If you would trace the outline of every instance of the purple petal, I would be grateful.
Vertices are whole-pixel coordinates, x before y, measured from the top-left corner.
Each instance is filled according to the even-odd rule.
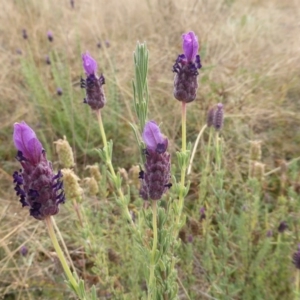
[[[165,152],[167,148],[168,142],[167,138],[164,138],[160,131],[160,130],[157,124],[153,121],[150,121],[146,123],[142,136],[142,137],[148,149],[153,150],[151,151],[156,151],[158,147],[161,148],[161,145],[164,145],[164,149],[165,148],[163,152]]]
[[[35,164],[39,162],[43,148],[41,143],[40,142],[37,138],[35,132],[23,121],[23,122],[14,124],[14,128],[13,139],[15,146],[17,150],[21,151],[24,157],[32,163]]]
[[[192,31],[182,35],[183,43],[183,50],[186,57],[188,61],[194,61],[198,52],[199,45],[197,36]]]
[[[97,71],[97,62],[90,56],[88,52],[84,53],[86,54],[82,54],[83,67],[86,73],[86,75],[95,75]]]

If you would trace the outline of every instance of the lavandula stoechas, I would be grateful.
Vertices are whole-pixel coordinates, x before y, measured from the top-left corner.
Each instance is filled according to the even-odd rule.
[[[183,48],[184,54],[180,54],[177,59],[173,67],[173,72],[175,72],[174,85],[174,97],[178,100],[186,103],[191,102],[196,99],[196,94],[198,86],[197,79],[198,71],[201,67],[200,57],[197,53],[199,48],[198,39],[194,32],[189,32],[182,35],[183,43]]]
[[[81,78],[81,88],[86,88],[86,97],[83,102],[88,104],[93,110],[97,110],[103,108],[106,102],[103,88],[103,84],[105,84],[105,80],[103,75],[101,73],[100,77],[97,77],[97,62],[90,56],[88,52],[84,53],[86,54],[82,54],[83,67],[85,71],[86,75],[86,79]]]
[[[224,114],[223,104],[222,103],[218,103],[217,105],[213,107],[208,111],[207,120],[207,126],[209,127],[213,126],[216,130],[221,130],[223,126]]]
[[[145,126],[142,137],[146,145],[145,154],[146,158],[145,167],[145,171],[140,171],[140,177],[142,181],[140,192],[141,197],[145,200],[160,200],[162,196],[167,190],[170,186],[169,179],[170,181],[170,155],[167,151],[168,143],[168,139],[163,137],[157,124],[153,121],[148,121]]]
[[[16,158],[22,166],[23,170],[15,171],[13,175],[14,182],[16,185],[15,190],[20,199],[22,206],[30,206],[30,215],[39,220],[42,220],[49,216],[57,214],[59,210],[59,204],[64,203],[65,199],[63,189],[62,174],[60,171],[55,175],[52,168],[52,163],[47,160],[45,151],[36,136],[35,132],[24,122],[14,124],[14,131],[13,138],[15,146],[18,150]]]
[[[51,42],[52,42],[54,38],[53,39],[53,35],[52,31],[49,30],[47,33],[47,37],[50,43]]]

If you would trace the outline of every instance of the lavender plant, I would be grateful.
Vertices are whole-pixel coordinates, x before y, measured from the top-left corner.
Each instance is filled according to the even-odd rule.
[[[65,197],[63,187],[62,174],[60,170],[57,174],[54,174],[51,162],[47,160],[46,154],[41,143],[37,138],[35,133],[24,121],[20,123],[15,123],[13,138],[15,146],[18,151],[16,157],[23,168],[18,171],[14,172],[13,176],[16,194],[20,197],[20,201],[23,207],[28,206],[30,215],[36,219],[45,221],[49,235],[64,271],[68,279],[67,283],[80,299],[87,299],[83,281],[78,279],[76,273],[72,274],[67,261],[57,239],[53,226],[54,220],[52,216],[59,212],[59,205],[65,202]],[[92,289],[91,299],[95,299],[95,288]]]

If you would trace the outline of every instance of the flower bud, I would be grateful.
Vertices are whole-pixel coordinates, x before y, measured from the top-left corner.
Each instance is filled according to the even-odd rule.
[[[68,141],[67,141],[65,136],[64,135],[64,140],[60,139],[53,143],[56,145],[56,149],[58,156],[60,164],[65,168],[70,168],[74,167],[75,163],[74,162],[74,158],[72,149],[70,146]]]
[[[102,177],[100,172],[99,167],[96,163],[95,165],[90,165],[86,166],[85,170],[86,169],[88,169],[90,173],[91,178],[92,177],[96,179],[95,180],[99,183],[100,182]]]
[[[64,179],[64,185],[66,198],[72,200],[77,200],[81,198],[82,194],[82,189],[79,185],[79,177],[70,169],[62,169],[61,171],[63,175]]]

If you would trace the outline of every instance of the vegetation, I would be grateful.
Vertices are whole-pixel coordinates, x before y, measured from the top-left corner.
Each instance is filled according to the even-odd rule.
[[[298,265],[291,263],[300,243],[300,185],[299,168],[300,119],[298,114],[300,93],[299,82],[299,19],[300,3],[274,0],[258,1],[235,0],[189,1],[184,0],[138,1],[73,1],[60,1],[16,0],[3,2],[0,18],[1,30],[0,125],[0,296],[4,299],[77,299],[75,293],[67,287],[65,274],[43,221],[35,220],[19,202],[13,188],[11,174],[20,168],[12,138],[13,124],[23,120],[34,129],[55,169],[63,169],[67,200],[55,217],[54,228],[57,232],[70,267],[84,281],[85,291],[99,299],[300,299]],[[147,120],[155,120],[168,140],[168,151],[171,156],[172,187],[155,206],[139,198],[140,181],[138,176],[145,159],[141,137],[143,126]],[[193,30],[199,39],[202,66],[198,79],[199,86],[196,100],[186,105],[186,150],[182,133],[182,104],[173,97],[173,63],[182,51],[181,34]],[[106,82],[104,88],[107,101],[100,115],[82,103],[86,93],[80,87],[80,79],[85,76],[80,55],[87,51],[97,60],[99,72],[104,74]],[[224,104],[224,125],[221,132],[205,126],[209,109],[218,103]],[[75,161],[74,167],[66,166],[58,151],[67,140],[71,145]],[[148,69],[141,71],[145,76],[137,76],[138,54],[143,55],[141,62],[147,62],[147,52],[149,56]],[[147,102],[146,120],[136,114],[138,101]],[[50,29],[54,38],[51,42],[46,34]],[[190,169],[191,152],[196,148]]]

